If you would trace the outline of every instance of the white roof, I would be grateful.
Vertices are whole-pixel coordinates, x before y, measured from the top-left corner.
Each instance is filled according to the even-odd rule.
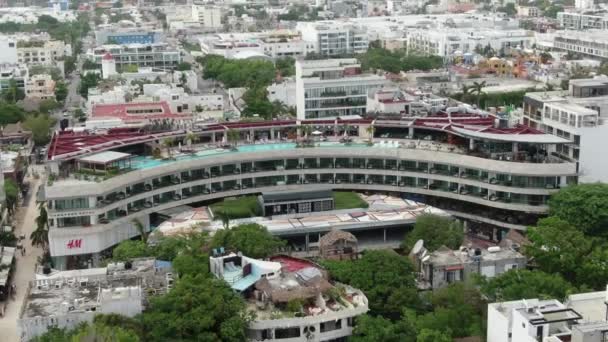
[[[490,133],[470,130],[458,127],[451,127],[454,131],[463,135],[480,139],[484,139],[496,141],[518,142],[523,143],[543,143],[547,144],[568,143],[571,141],[549,134],[512,134]]]
[[[232,57],[234,59],[246,59],[255,58],[270,59],[270,57],[262,53],[256,51],[246,50],[247,51],[242,51],[234,54]]]
[[[115,161],[123,159],[131,156],[131,154],[113,151],[106,151],[98,153],[92,155],[86,156],[78,159],[79,161],[92,163],[99,164],[106,164]]]

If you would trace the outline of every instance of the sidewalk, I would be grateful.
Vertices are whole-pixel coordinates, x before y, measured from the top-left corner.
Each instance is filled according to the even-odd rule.
[[[17,212],[15,236],[25,235],[26,239],[21,242],[26,251],[25,256],[21,256],[20,249],[17,254],[16,269],[13,278],[13,284],[15,284],[17,289],[17,293],[14,301],[9,299],[8,305],[4,317],[0,318],[0,327],[1,335],[0,340],[8,342],[18,342],[17,329],[17,322],[28,284],[29,281],[33,280],[37,258],[42,255],[42,249],[34,247],[32,247],[29,237],[31,233],[36,227],[35,219],[38,215],[38,208],[36,202],[36,196],[41,180],[32,179],[31,175],[25,179],[30,182],[30,192],[28,202],[26,207],[20,207]]]

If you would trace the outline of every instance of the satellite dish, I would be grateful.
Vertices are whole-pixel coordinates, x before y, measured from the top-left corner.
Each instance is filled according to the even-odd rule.
[[[422,250],[424,242],[422,239],[419,239],[415,244],[411,252],[416,255]]]
[[[424,259],[423,257],[421,261],[424,262],[428,261],[430,259],[430,255],[425,256]]]
[[[425,249],[423,249],[422,253],[419,254],[421,254],[420,257],[422,259],[426,257],[427,255],[427,250]]]

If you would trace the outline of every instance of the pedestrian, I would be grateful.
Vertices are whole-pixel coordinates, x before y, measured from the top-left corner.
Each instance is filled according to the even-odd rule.
[[[23,257],[24,256],[26,252],[25,249],[25,247],[23,247],[22,252]]]

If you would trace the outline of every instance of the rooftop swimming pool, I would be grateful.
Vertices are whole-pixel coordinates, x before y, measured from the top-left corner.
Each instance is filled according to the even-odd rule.
[[[272,144],[246,145],[238,146],[236,151],[228,149],[216,149],[199,151],[193,154],[179,154],[174,157],[174,160],[165,160],[155,159],[149,156],[139,156],[132,159],[131,164],[131,168],[140,170],[152,168],[172,163],[176,161],[195,160],[217,155],[241,153],[249,153],[279,150],[288,150],[297,148],[295,143],[276,143]],[[371,148],[375,147],[380,148],[395,148],[399,145],[388,143],[377,143],[372,146],[362,143],[354,143],[347,145],[336,142],[319,142],[316,148],[331,147],[335,148],[342,147],[364,147]]]

